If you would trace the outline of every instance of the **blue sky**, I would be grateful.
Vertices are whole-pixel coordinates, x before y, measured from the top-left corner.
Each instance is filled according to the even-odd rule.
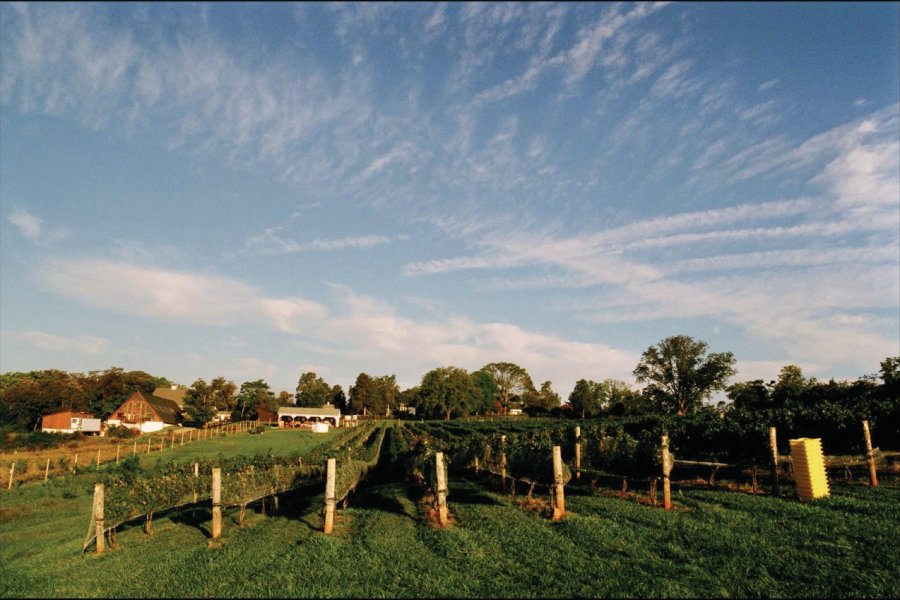
[[[39,4],[0,5],[0,372],[53,368],[82,371],[115,367],[144,370],[185,384],[222,375],[239,383],[260,378],[290,392],[308,369],[347,389],[359,373],[396,374],[401,387],[415,386],[426,371],[447,364],[474,370],[489,362],[508,361],[526,367],[537,385],[548,379],[565,399],[578,378],[628,381],[642,351],[669,335],[686,334],[737,356],[738,380],[773,379],[784,364],[798,364],[808,376],[850,378],[877,372],[881,359],[900,354],[900,14],[897,3],[450,4]]]

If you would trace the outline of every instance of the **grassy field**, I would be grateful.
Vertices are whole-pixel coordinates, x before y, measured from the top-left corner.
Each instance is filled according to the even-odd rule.
[[[900,489],[834,483],[832,497],[814,502],[675,486],[676,510],[669,512],[578,486],[567,486],[567,517],[557,524],[493,488],[489,483],[458,474],[451,478],[449,503],[454,524],[447,530],[435,529],[405,483],[384,472],[350,498],[349,508],[339,511],[334,536],[321,534],[322,490],[312,488],[281,498],[279,513],[254,507],[240,528],[234,511],[227,511],[223,538],[213,543],[209,536],[210,509],[157,516],[153,536],[146,536],[138,523],[120,529],[117,548],[101,556],[80,551],[90,521],[92,472],[52,485],[27,484],[0,495],[0,596],[18,597],[648,597],[900,597],[900,551],[895,539],[900,516]],[[236,436],[231,443],[243,441],[265,452],[265,438],[284,433],[284,448],[303,442],[287,439],[307,432],[268,432],[261,436]]]
[[[95,466],[99,450],[101,465],[115,462],[117,452],[122,459],[136,453],[142,465],[152,465],[159,461],[175,461],[208,456],[264,453],[271,448],[274,454],[289,454],[293,452],[308,452],[311,443],[329,442],[340,433],[340,429],[332,429],[328,432],[311,437],[296,430],[267,429],[263,435],[246,433],[219,435],[200,439],[196,436],[210,434],[186,428],[168,428],[160,432],[124,439],[89,436],[70,441],[53,448],[28,451],[0,451],[0,463],[6,475],[0,478],[4,484],[8,483],[9,466],[14,460],[18,464],[14,474],[14,485],[43,479],[48,458],[50,461],[49,476],[54,477],[71,470],[77,458],[77,464],[80,468]]]

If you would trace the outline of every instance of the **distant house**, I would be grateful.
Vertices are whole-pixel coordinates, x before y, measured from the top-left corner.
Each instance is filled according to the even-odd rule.
[[[507,414],[510,416],[521,416],[523,413],[524,405],[520,402],[511,402]]]
[[[329,404],[320,408],[302,407],[279,407],[277,415],[278,419],[279,427],[298,427],[306,423],[328,423],[333,426],[338,426],[341,421],[341,414],[340,410]]]
[[[101,420],[97,418],[91,413],[81,411],[65,410],[52,413],[42,416],[41,429],[44,432],[57,433],[72,433],[79,432],[100,434],[101,430]]]
[[[261,423],[265,423],[274,424],[278,422],[278,413],[268,410],[265,406],[261,405],[257,409],[257,420]]]
[[[182,408],[173,400],[152,395],[148,395],[138,391],[134,393],[118,408],[111,414],[107,422],[110,426],[121,425],[133,429],[137,429],[143,433],[158,431],[168,426],[178,425],[182,414]]]
[[[152,395],[161,398],[176,402],[183,410],[184,404],[184,398],[188,390],[185,387],[173,384],[167,387],[158,387],[153,391]]]

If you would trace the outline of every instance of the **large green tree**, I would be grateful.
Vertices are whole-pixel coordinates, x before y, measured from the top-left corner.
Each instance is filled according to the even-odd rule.
[[[729,378],[736,374],[734,355],[730,352],[707,354],[708,344],[685,335],[676,335],[664,339],[655,346],[651,346],[643,353],[640,361],[634,371],[638,383],[648,383],[645,393],[651,397],[662,412],[673,413],[683,416],[701,407],[704,399],[708,398],[713,391],[724,389]]]
[[[449,366],[434,369],[425,374],[419,387],[419,409],[426,418],[441,418],[448,420],[453,416],[465,416],[472,413],[472,408],[480,403],[481,397],[481,391],[465,369]]]
[[[372,378],[363,371],[358,376],[354,384],[349,387],[348,408],[351,414],[368,414],[369,408],[372,402],[371,398],[374,393],[374,386],[372,382]]]
[[[200,425],[205,427],[216,415],[217,411],[217,390],[203,379],[199,378],[188,389],[184,398],[184,409],[189,420]]]
[[[264,380],[260,379],[255,381],[245,382],[241,384],[240,390],[236,398],[236,406],[232,418],[241,420],[248,419],[254,419],[257,415],[257,409],[261,406],[272,412],[277,412],[278,406],[277,398],[268,385]]]
[[[311,371],[301,374],[296,390],[296,405],[302,407],[321,407],[331,399],[331,392],[332,388],[320,377],[315,373]]]
[[[481,399],[476,407],[472,411],[477,414],[483,414],[496,411],[495,399],[498,393],[497,386],[492,376],[488,373],[482,370],[477,370],[471,374],[473,381],[481,392]]]
[[[526,394],[525,402],[526,406],[530,408],[548,412],[560,406],[561,400],[560,396],[553,390],[551,380],[543,382],[539,391],[533,394]]]
[[[496,397],[502,411],[507,411],[511,401],[525,401],[529,394],[537,394],[531,378],[525,369],[513,363],[507,362],[495,362],[487,364],[480,370],[489,374],[495,383],[497,392]]]
[[[584,418],[596,415],[600,409],[600,391],[599,384],[591,380],[579,379],[576,383],[568,398],[568,402],[575,414]]]

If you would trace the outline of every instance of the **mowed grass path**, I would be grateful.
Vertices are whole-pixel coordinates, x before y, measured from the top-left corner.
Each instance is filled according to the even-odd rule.
[[[567,496],[568,517],[557,524],[519,505],[484,482],[452,476],[449,501],[455,524],[445,531],[434,528],[400,481],[363,487],[339,513],[334,536],[321,534],[322,493],[315,488],[281,499],[279,514],[250,512],[243,528],[236,524],[236,511],[227,511],[223,539],[212,544],[209,538],[209,509],[157,516],[153,536],[146,536],[137,523],[118,534],[119,547],[102,556],[80,553],[91,510],[90,480],[84,480],[76,498],[63,498],[64,488],[25,486],[0,497],[0,595],[7,597],[755,597],[900,597],[900,551],[896,542],[900,511],[900,490],[838,485],[832,497],[810,503],[730,492],[686,490],[674,496],[679,509],[672,512],[574,489]]]

